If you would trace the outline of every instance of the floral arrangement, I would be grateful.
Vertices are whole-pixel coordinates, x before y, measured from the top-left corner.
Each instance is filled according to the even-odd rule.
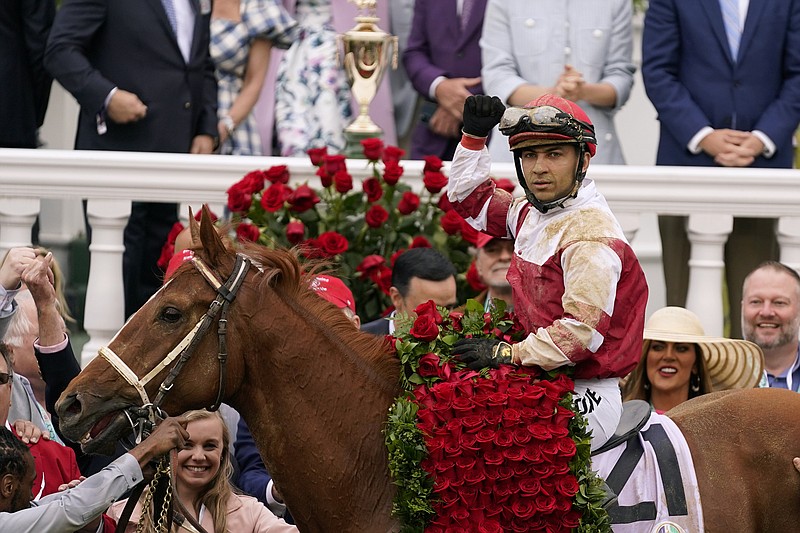
[[[479,302],[469,299],[463,312],[450,312],[429,302],[416,308],[416,318],[397,317],[395,336],[390,338],[405,370],[402,379],[406,393],[391,408],[385,435],[391,471],[398,489],[393,509],[405,532],[483,531],[610,532],[608,514],[599,506],[604,496],[599,478],[590,470],[590,438],[585,419],[572,410],[573,381],[564,373],[546,373],[536,367],[503,366],[498,369],[470,370],[447,354],[458,339],[468,337],[496,337],[513,344],[525,336],[522,328],[513,315],[505,312],[503,301],[495,300],[495,307],[487,313]]]
[[[400,161],[405,151],[393,146],[384,146],[380,139],[367,139],[361,142],[366,163],[372,168],[372,176],[361,183],[360,190],[355,187],[343,155],[328,154],[325,148],[308,150],[311,161],[318,169],[319,188],[307,183],[294,187],[289,186],[290,175],[286,166],[278,166],[250,172],[228,190],[228,207],[232,213],[232,220],[238,240],[257,241],[268,246],[299,246],[304,257],[329,261],[354,293],[358,313],[365,322],[386,313],[390,306],[391,267],[398,254],[413,247],[434,247],[451,259],[459,273],[459,297],[462,301],[482,290],[473,267],[470,271],[472,258],[468,248],[475,243],[478,234],[452,209],[443,190],[449,181],[442,171],[442,161],[436,156],[426,156],[423,170],[425,191],[419,194],[402,182],[403,168]],[[502,186],[513,188],[510,182]]]

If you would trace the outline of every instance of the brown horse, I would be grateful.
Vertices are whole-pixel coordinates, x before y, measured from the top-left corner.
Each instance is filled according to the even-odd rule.
[[[217,403],[221,398],[239,411],[249,425],[266,464],[303,532],[386,532],[400,529],[390,512],[395,490],[388,473],[386,452],[381,431],[394,398],[399,394],[399,363],[387,354],[382,341],[356,331],[341,312],[308,290],[300,264],[290,252],[249,247],[240,254],[227,250],[207,218],[199,229],[193,226],[199,246],[193,263],[183,265],[172,278],[127,324],[69,386],[57,405],[64,433],[90,451],[106,451],[129,425],[123,411],[153,402],[171,415]],[[800,529],[800,477],[792,465],[792,458],[800,455],[800,395],[783,390],[766,389],[707,395],[684,404],[670,414],[686,436],[696,468],[707,532],[786,532]],[[246,256],[254,265],[247,270]]]

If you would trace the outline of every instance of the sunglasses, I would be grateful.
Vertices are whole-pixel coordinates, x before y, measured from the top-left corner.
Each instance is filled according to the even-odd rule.
[[[545,132],[565,135],[590,142],[594,142],[594,128],[590,125],[553,106],[539,106],[534,108],[512,107],[507,108],[500,121],[499,128],[503,134],[509,136],[524,132]]]
[[[8,373],[0,372],[0,385],[4,385],[8,383],[14,375],[12,373]]]

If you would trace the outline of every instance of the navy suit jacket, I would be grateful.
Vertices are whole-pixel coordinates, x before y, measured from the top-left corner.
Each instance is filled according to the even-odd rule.
[[[364,332],[380,336],[384,336],[389,334],[389,320],[383,317],[380,318],[362,325],[360,329]]]
[[[0,126],[0,147],[21,148],[35,148],[37,143],[37,130],[42,125],[47,107],[52,81],[43,64],[46,39],[55,15],[55,0],[3,0],[0,4]]]
[[[439,76],[450,78],[472,78],[481,76],[481,53],[479,43],[487,0],[475,0],[466,28],[462,31],[456,7],[456,0],[416,0],[412,25],[407,47],[403,55],[403,64],[414,87],[426,100],[430,100],[429,91],[432,82]],[[418,123],[412,137],[412,157],[419,157],[425,155],[436,155],[442,157],[449,143],[457,143],[459,139],[451,140],[435,134],[429,130],[426,123]],[[483,93],[481,84],[470,89],[473,94]]]
[[[751,0],[736,60],[731,55],[718,0],[651,0],[645,17],[642,72],[647,94],[657,111],[660,124],[660,136],[657,164],[714,166],[713,158],[704,153],[694,155],[687,148],[689,141],[702,127],[729,128],[744,131],[761,130],[776,144],[776,151],[772,158],[758,157],[753,167],[792,167],[792,137],[800,120],[800,0]]]
[[[45,66],[62,85],[77,99],[81,107],[76,144],[76,149],[146,151],[187,153],[193,138],[201,133],[217,137],[217,121],[216,114],[217,90],[213,63],[209,54],[210,1],[207,13],[201,13],[200,0],[190,0],[195,16],[192,50],[188,62],[184,60],[160,0],[65,0],[58,12],[49,38],[45,58]],[[146,118],[130,124],[116,124],[107,119],[108,132],[100,136],[97,131],[97,115],[103,108],[106,97],[115,86],[137,95],[148,108]]]

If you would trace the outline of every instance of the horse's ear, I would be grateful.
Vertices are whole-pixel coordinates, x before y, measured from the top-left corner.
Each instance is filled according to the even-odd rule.
[[[189,223],[191,239],[192,246],[194,246],[201,242],[200,235],[200,227],[198,221],[196,220],[191,207],[189,207]]]
[[[225,246],[217,231],[210,213],[208,206],[204,204],[202,210],[201,221],[199,225],[199,240],[207,254],[209,261],[213,264],[217,263],[220,257],[226,254]]]

